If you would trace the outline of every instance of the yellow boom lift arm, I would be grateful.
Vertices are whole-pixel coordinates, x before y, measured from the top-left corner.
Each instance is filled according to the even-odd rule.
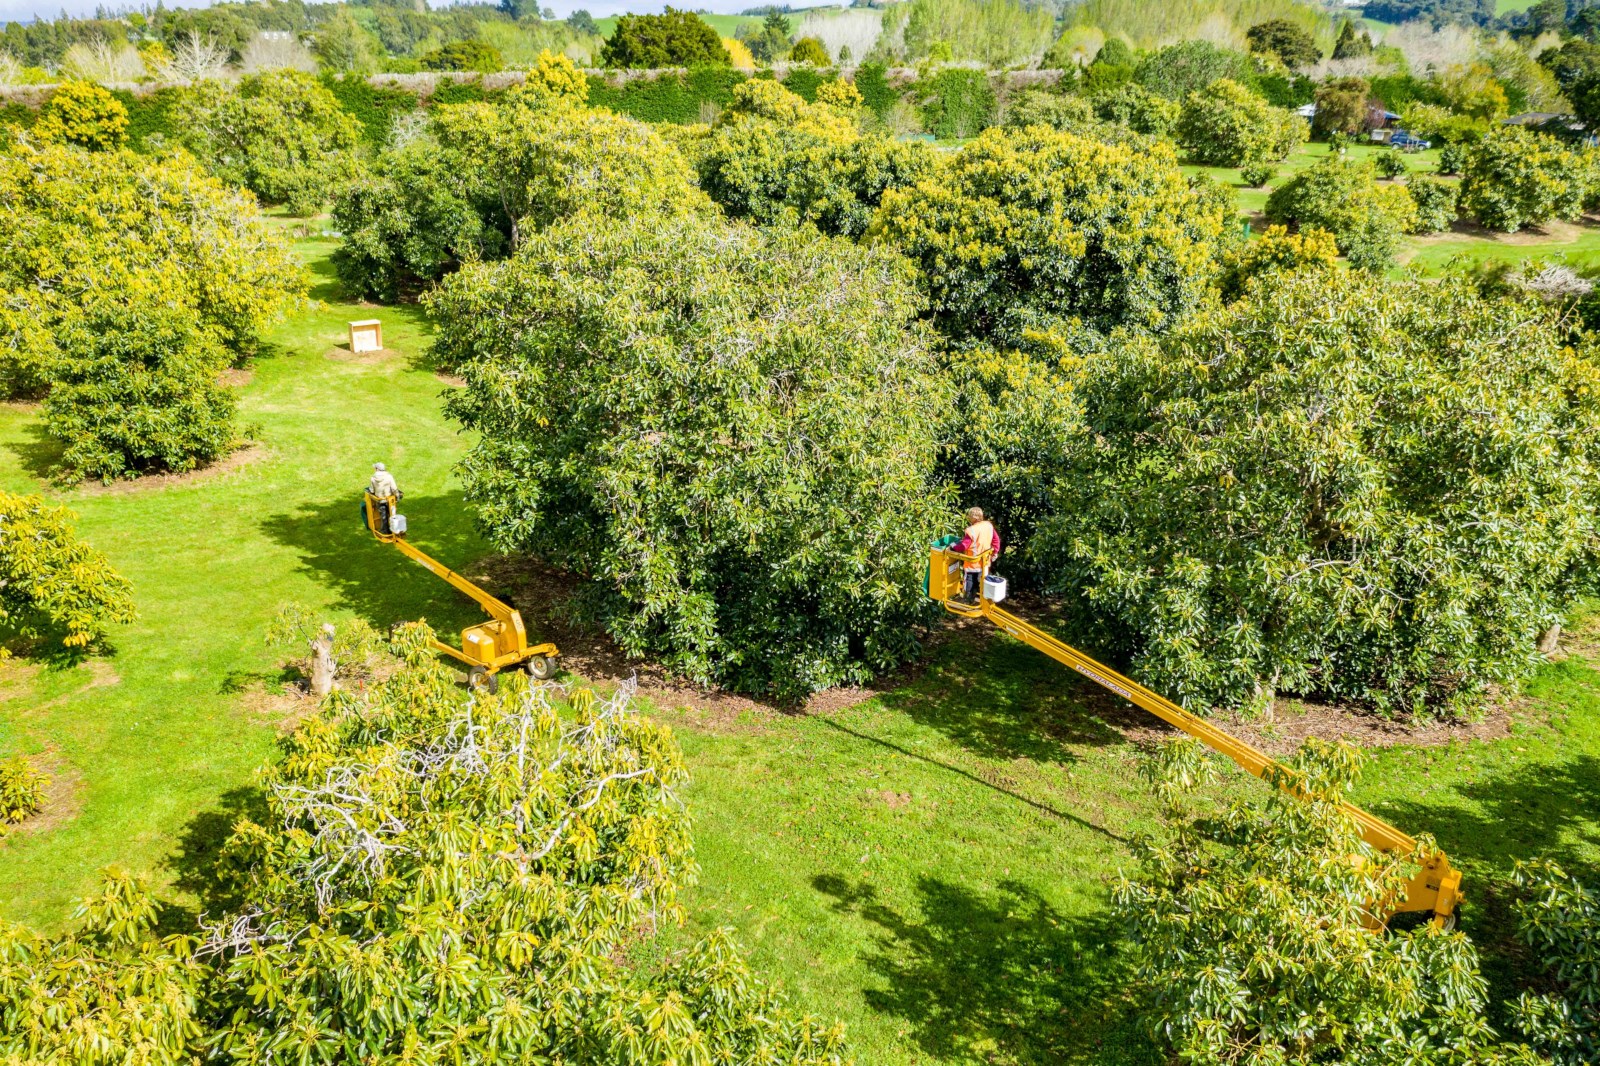
[[[399,514],[397,496],[378,497],[367,491],[364,495],[366,524],[377,540],[391,545],[478,603],[491,618],[487,621],[463,629],[459,649],[436,639],[431,642],[434,648],[468,665],[469,684],[486,686],[492,692],[497,686],[496,675],[500,670],[520,666],[534,679],[546,679],[553,673],[552,659],[560,653],[552,643],[529,645],[524,623],[518,611],[407,542],[405,518]]]
[[[1297,792],[1298,774],[1257,749],[999,607],[987,577],[987,552],[976,556],[961,554],[947,547],[933,547],[930,557],[927,594],[955,615],[984,618],[1004,632],[1052,658],[1104,688],[1124,698],[1227,757],[1252,774],[1276,782],[1287,791]],[[1436,851],[1424,861],[1406,889],[1404,901],[1393,901],[1383,909],[1391,913],[1430,913],[1434,922],[1446,928],[1454,926],[1456,906],[1460,899],[1460,872],[1452,868],[1443,851]],[[1416,851],[1418,841],[1368,812],[1345,802],[1342,809],[1357,823],[1366,842],[1377,850],[1407,856]],[[964,563],[979,564],[987,580],[975,604],[958,599],[963,590]]]

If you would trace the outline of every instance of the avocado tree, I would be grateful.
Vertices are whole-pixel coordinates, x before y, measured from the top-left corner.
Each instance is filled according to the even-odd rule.
[[[646,124],[580,105],[588,85],[565,60],[545,64],[497,101],[439,107],[428,134],[389,153],[337,196],[332,214],[345,238],[334,259],[341,280],[352,293],[385,301],[415,295],[467,261],[500,259],[529,233],[583,210],[605,213],[669,213],[710,209],[704,195],[694,188],[692,171],[679,153]]]
[[[1195,740],[1171,742],[1141,767],[1162,795],[1164,831],[1135,845],[1140,865],[1112,889],[1116,909],[1132,930],[1134,963],[1151,1028],[1183,1061],[1211,1066],[1269,1062],[1292,1066],[1389,1062],[1436,1066],[1536,1066],[1541,1060],[1525,1048],[1501,1046],[1484,1017],[1486,990],[1473,944],[1461,933],[1424,928],[1374,933],[1374,905],[1403,888],[1420,855],[1379,855],[1363,840],[1358,824],[1340,806],[1359,774],[1360,757],[1353,749],[1311,740],[1289,763],[1301,778],[1297,795],[1275,789],[1223,806],[1202,801],[1198,787],[1217,777],[1213,762]]]
[[[247,188],[269,205],[286,205],[293,214],[308,214],[320,209],[355,172],[359,127],[327,88],[310,75],[296,70],[274,70],[243,77],[236,88],[216,80],[201,81],[183,92],[173,119],[184,143],[224,181]]]
[[[1460,184],[1460,211],[1488,228],[1508,232],[1552,221],[1574,219],[1581,213],[1587,193],[1588,170],[1582,158],[1549,135],[1532,132],[1517,126],[1506,126],[1490,132],[1468,150]]]
[[[106,558],[77,536],[71,511],[51,505],[38,496],[0,492],[0,625],[13,636],[35,637],[52,636],[68,647],[85,647],[102,638],[112,626],[134,620],[131,584],[114,571]]]
[[[938,152],[927,145],[899,141],[884,135],[863,136],[847,113],[825,104],[810,104],[773,81],[750,81],[735,87],[732,102],[698,150],[699,186],[732,217],[747,217],[765,225],[810,222],[826,233],[855,237],[863,234],[887,190],[907,187],[936,170]]]
[[[1263,703],[1280,691],[1365,702],[1392,714],[1448,713],[1471,706],[1493,685],[1515,686],[1537,663],[1536,639],[1561,613],[1580,586],[1594,547],[1599,406],[1594,361],[1567,348],[1549,310],[1533,298],[1488,299],[1465,281],[1425,284],[1330,270],[1296,270],[1264,278],[1240,300],[1157,342],[1119,344],[1085,362],[1076,390],[1085,427],[1051,491],[1053,505],[1032,546],[1050,560],[1060,586],[1078,594],[1099,639],[1119,645],[1144,682],[1195,709]]]
[[[280,757],[264,772],[265,817],[237,821],[212,871],[214,894],[232,901],[193,934],[157,937],[158,903],[140,880],[112,870],[101,893],[83,902],[79,927],[49,938],[0,925],[6,994],[0,1005],[0,1054],[21,1061],[177,1065],[214,1058],[253,1064],[358,1060],[378,1066],[452,1066],[472,1062],[728,1063],[839,1066],[845,1059],[840,1029],[800,1015],[760,981],[722,931],[661,962],[638,963],[627,949],[684,917],[678,897],[697,878],[682,793],[682,757],[668,732],[633,712],[626,687],[609,699],[516,681],[497,696],[464,696],[443,667],[416,660],[360,694],[338,692],[282,743]],[[419,649],[418,632],[402,631],[405,648]]]
[[[908,265],[891,253],[800,230],[761,230],[698,215],[623,218],[586,215],[531,236],[509,261],[466,269],[447,279],[428,301],[439,324],[438,358],[458,368],[468,385],[447,400],[447,411],[479,438],[463,465],[466,491],[490,540],[504,550],[534,555],[581,578],[588,607],[628,652],[653,655],[689,678],[788,699],[840,683],[863,681],[916,652],[926,543],[946,525],[954,501],[933,476],[942,401],[937,362],[915,320],[920,304]]]
[[[42,141],[68,144],[92,150],[120,148],[125,142],[129,119],[125,105],[100,86],[90,81],[66,81],[56,89],[41,110],[32,132]]]
[[[1417,203],[1402,186],[1379,182],[1371,164],[1330,156],[1281,183],[1268,198],[1265,214],[1271,222],[1298,227],[1314,227],[1333,233],[1341,252],[1349,258],[1351,265],[1368,272],[1380,272],[1392,265],[1403,235],[1418,227]]]
[[[730,66],[731,60],[715,29],[695,14],[667,6],[661,14],[625,14],[618,17],[614,29],[600,53],[601,65],[615,69],[652,69],[669,67]]]
[[[231,396],[217,379],[223,369],[251,352],[263,330],[304,296],[308,280],[283,241],[262,225],[254,201],[208,176],[185,153],[154,160],[123,150],[92,155],[70,147],[16,144],[0,154],[0,392],[11,398],[46,399],[45,428],[62,442],[65,475],[112,477],[144,471],[189,469],[222,453],[236,439]]]
[[[1216,242],[1227,224],[1224,212],[1192,191],[1169,147],[1112,145],[1073,134],[1034,127],[1022,130],[989,129],[928,176],[907,188],[886,190],[870,234],[898,248],[918,264],[935,323],[953,338],[1018,342],[1024,331],[1074,317],[1093,330],[1162,330],[1182,321],[1209,297]]]
[[[1306,137],[1305,123],[1291,111],[1276,107],[1255,93],[1231,80],[1223,79],[1186,97],[1176,128],[1177,141],[1187,151],[1192,162],[1213,166],[1240,167],[1255,163],[1284,161]]]

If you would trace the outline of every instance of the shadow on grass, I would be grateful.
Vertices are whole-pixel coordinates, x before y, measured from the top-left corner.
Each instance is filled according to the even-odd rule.
[[[1510,906],[1520,893],[1509,879],[1517,860],[1555,859],[1569,873],[1588,885],[1600,884],[1600,758],[1587,753],[1560,764],[1523,764],[1451,787],[1464,803],[1433,796],[1425,802],[1389,801],[1376,808],[1397,825],[1424,827],[1434,834],[1454,864],[1463,869],[1466,897],[1460,925],[1479,947],[1483,974],[1490,986],[1489,1000],[1500,1015],[1493,1020],[1505,1025],[1504,1009],[1525,987],[1542,984],[1548,976],[1543,963],[1516,938],[1516,918]]]
[[[1073,917],[1061,913],[1030,886],[1008,879],[988,893],[929,877],[917,882],[918,905],[903,913],[881,901],[872,886],[825,874],[813,879],[813,888],[832,898],[835,911],[856,915],[877,928],[873,954],[865,961],[886,986],[864,992],[869,1008],[902,1020],[924,1053],[940,1061],[1039,1063],[1156,1063],[1161,1060],[1141,1028],[1126,990],[1131,982],[1116,923],[1107,916]]]
[[[942,733],[977,756],[998,761],[1026,758],[1042,762],[1070,763],[1079,757],[1074,749],[1125,743],[1124,737],[1110,722],[1142,714],[1131,708],[1119,708],[1070,671],[1020,642],[979,630],[980,636],[959,636],[941,652],[941,663],[913,684],[881,696],[883,705]],[[1146,715],[1141,725],[1156,721]]]
[[[41,421],[32,420],[22,428],[25,439],[14,442],[10,445],[24,471],[30,476],[41,481],[52,482],[60,471],[60,463],[65,450],[65,444],[47,433]]]
[[[348,496],[265,517],[260,526],[268,537],[299,552],[302,569],[335,591],[344,605],[381,630],[395,623],[426,618],[442,633],[482,619],[477,605],[392,547],[373,538],[363,518],[361,485],[356,484]],[[405,499],[400,507],[409,520],[408,541],[453,569],[465,566],[485,550],[473,532],[462,494],[458,491],[435,496],[418,496]]]
[[[241,787],[223,793],[215,807],[196,814],[179,832],[176,846],[163,865],[173,873],[173,886],[195,898],[195,908],[190,909],[173,905],[163,910],[160,920],[161,932],[192,933],[201,916],[217,917],[226,912],[241,908],[244,902],[230,867],[223,854],[223,848],[238,821],[245,818],[264,824],[268,816],[266,796],[258,787]]]

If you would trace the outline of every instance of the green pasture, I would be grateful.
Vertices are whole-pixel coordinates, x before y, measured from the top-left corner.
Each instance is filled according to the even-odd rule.
[[[689,922],[658,945],[663,950],[715,926],[733,926],[756,966],[810,1012],[846,1021],[859,1063],[1014,1063],[1154,1064],[1163,1060],[1135,1021],[1119,933],[1109,914],[1109,883],[1129,861],[1128,840],[1154,826],[1155,804],[1134,773],[1138,751],[1125,729],[1144,719],[1009,638],[966,629],[941,642],[920,674],[850,708],[817,714],[652,707],[679,737],[694,777],[686,798],[695,819],[701,883],[687,895]],[[428,330],[418,310],[337,303],[324,240],[299,241],[327,302],[279,329],[241,387],[242,410],[260,442],[252,460],[232,470],[166,485],[56,491],[43,479],[51,451],[30,408],[0,407],[0,486],[47,493],[79,511],[82,532],[134,582],[141,619],[115,635],[113,652],[85,664],[57,661],[15,663],[0,673],[0,754],[36,753],[62,778],[51,823],[0,842],[0,917],[57,929],[103,867],[114,863],[152,874],[175,904],[173,927],[191,920],[190,872],[224,832],[283,726],[283,651],[265,646],[263,632],[279,604],[294,600],[378,625],[421,616],[447,631],[473,618],[467,602],[364,532],[357,497],[372,460],[389,461],[406,489],[413,541],[455,564],[485,555],[450,471],[467,444],[438,411],[445,383],[421,363]],[[1583,656],[1543,668],[1509,738],[1387,751],[1376,757],[1359,798],[1412,832],[1430,831],[1468,873],[1464,926],[1484,945],[1498,989],[1516,972],[1501,885],[1515,858],[1543,854],[1600,877],[1600,676]],[[339,348],[349,319],[381,317],[389,354],[359,363]],[[1259,796],[1256,781],[1233,779],[1222,788]]]

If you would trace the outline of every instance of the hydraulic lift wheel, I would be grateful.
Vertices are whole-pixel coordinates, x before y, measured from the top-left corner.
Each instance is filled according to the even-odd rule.
[[[525,662],[524,667],[529,677],[535,680],[547,680],[553,675],[553,665],[548,657],[543,655],[534,655]]]
[[[492,695],[498,692],[498,675],[489,673],[484,667],[473,667],[469,670],[468,679],[468,687],[473,690],[482,690]]]

